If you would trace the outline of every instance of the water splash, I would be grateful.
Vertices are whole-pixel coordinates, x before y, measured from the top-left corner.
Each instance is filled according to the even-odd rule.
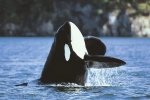
[[[88,70],[88,75],[87,80],[85,86],[116,86],[120,84],[118,83],[117,83],[119,72],[118,73],[119,69],[120,68],[107,68],[99,69],[91,68],[89,69]]]
[[[118,67],[114,68],[100,68],[102,69],[90,68],[88,70],[88,74],[87,79],[85,85],[85,86],[80,85],[73,83],[68,83],[52,84],[48,84],[43,86],[54,87],[72,88],[70,87],[74,88],[89,87],[102,86],[119,86],[123,83],[121,83],[122,79],[121,81],[122,78],[121,77],[122,73],[121,72],[122,70]],[[38,83],[35,81],[31,82],[30,82],[29,86],[31,86],[35,84],[35,82]]]
[[[48,84],[43,86],[56,87],[61,87],[68,88],[66,87],[70,88],[72,87],[73,88],[80,87],[84,87],[84,86],[76,84],[77,83],[62,83],[58,84]]]

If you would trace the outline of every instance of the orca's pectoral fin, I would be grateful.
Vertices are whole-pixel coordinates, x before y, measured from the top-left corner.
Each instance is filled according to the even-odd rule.
[[[124,61],[117,58],[107,56],[99,55],[86,55],[85,58],[85,60],[88,64],[88,68],[109,68],[118,67],[126,64],[126,62],[124,62]]]

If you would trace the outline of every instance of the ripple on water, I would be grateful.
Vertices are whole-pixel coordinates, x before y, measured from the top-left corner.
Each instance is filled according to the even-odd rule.
[[[144,38],[102,38],[102,40],[107,46],[107,54],[114,57],[121,58],[128,63],[124,66],[119,67],[121,68],[103,69],[92,69],[88,70],[88,78],[85,87],[75,86],[73,87],[65,85],[66,86],[43,86],[35,84],[34,83],[26,87],[22,86],[23,87],[16,87],[13,85],[26,82],[30,82],[39,78],[43,67],[45,62],[53,40],[53,38],[0,38],[0,100],[25,100],[29,99],[34,100],[48,100],[46,99],[55,100],[86,100],[90,99],[97,100],[101,99],[104,100],[120,100],[124,99],[129,100],[139,99],[144,100],[149,100],[150,98],[150,68],[150,39]]]

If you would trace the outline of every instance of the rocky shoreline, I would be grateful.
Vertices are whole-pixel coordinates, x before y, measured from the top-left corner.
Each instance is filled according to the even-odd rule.
[[[24,1],[22,0],[19,2],[15,0],[16,2],[11,1],[11,2],[0,1],[0,4],[6,4],[0,6],[1,10],[0,11],[1,14],[0,19],[0,36],[53,36],[59,26],[61,25],[66,21],[71,21],[75,23],[80,29],[84,34],[84,36],[88,35],[99,36],[129,36],[146,37],[150,37],[150,15],[149,13],[145,15],[137,14],[136,16],[132,16],[131,12],[134,9],[130,10],[128,9],[131,8],[131,5],[125,6],[118,8],[114,7],[114,2],[110,2],[99,4],[90,1],[86,2],[83,0],[71,1],[65,0],[61,1],[57,0],[45,0],[45,2],[41,0],[34,0],[28,1],[30,0]],[[8,10],[13,9],[10,11]]]

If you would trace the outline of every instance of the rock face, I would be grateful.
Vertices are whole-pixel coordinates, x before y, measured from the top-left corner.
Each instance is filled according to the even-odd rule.
[[[146,17],[142,16],[138,16],[134,19],[132,19],[132,25],[133,33],[135,36],[144,37],[150,37],[150,15]]]
[[[92,34],[97,35],[101,34],[101,27],[97,24],[99,24],[98,20],[101,18],[97,15],[94,16],[93,13],[93,11],[97,10],[93,7],[93,5],[87,3],[82,5],[82,3],[76,2],[70,2],[66,3],[62,1],[61,1],[58,3],[54,2],[53,7],[54,5],[54,12],[56,12],[52,14],[53,23],[55,28],[55,31],[59,25],[60,26],[63,22],[68,20],[73,22],[83,31],[84,35]]]
[[[133,23],[137,23],[136,19],[132,20],[133,24],[133,26],[126,10],[127,9],[117,9],[117,10],[112,8],[112,5],[106,4],[105,3],[101,4],[95,3],[94,1],[88,0],[56,0],[1,0],[0,3],[0,35],[3,36],[42,36],[53,35],[59,26],[63,24],[66,21],[71,21],[77,25],[84,34],[82,35],[107,36],[132,36],[136,34],[150,34],[148,29],[144,29],[144,33],[137,33],[138,29],[136,25],[136,24]]]

